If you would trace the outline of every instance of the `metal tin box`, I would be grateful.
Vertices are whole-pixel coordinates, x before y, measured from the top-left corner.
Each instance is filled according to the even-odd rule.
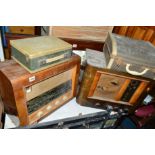
[[[109,33],[104,45],[103,52],[105,53],[106,61],[106,65],[108,69],[110,69],[118,71],[126,72],[133,75],[140,76],[152,79],[155,79],[155,47],[149,42],[144,41],[140,40],[136,40],[126,37],[111,33]]]

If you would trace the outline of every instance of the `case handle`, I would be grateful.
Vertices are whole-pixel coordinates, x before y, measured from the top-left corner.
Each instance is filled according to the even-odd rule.
[[[150,69],[146,68],[141,72],[132,71],[128,68],[132,65],[131,64],[127,64],[126,67],[126,71],[130,74],[140,76],[146,73],[146,72]]]
[[[56,61],[65,57],[64,53],[63,55],[60,55],[52,58],[46,59],[46,63],[50,63],[54,61]]]

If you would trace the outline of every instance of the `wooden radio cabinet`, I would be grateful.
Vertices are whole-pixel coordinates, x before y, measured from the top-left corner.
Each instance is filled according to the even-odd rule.
[[[80,67],[80,56],[73,55],[68,61],[49,68],[33,74],[30,73],[13,60],[9,60],[0,64],[0,92],[6,113],[18,116],[20,121],[21,126],[29,125],[34,123],[41,119],[56,109],[63,105],[71,99],[76,95],[76,89],[78,80],[78,76]]]
[[[138,105],[138,104],[143,98],[151,88],[151,82],[149,79],[133,76],[125,73],[113,71],[107,69],[99,68],[92,66],[88,64],[86,67],[85,71],[81,85],[79,92],[77,96],[77,102],[81,105],[99,108],[103,108],[103,109],[108,105],[110,105],[117,108],[127,108],[128,110],[132,109]]]
[[[1,96],[0,98],[0,129],[4,127],[5,117],[4,110],[4,106],[1,100]]]

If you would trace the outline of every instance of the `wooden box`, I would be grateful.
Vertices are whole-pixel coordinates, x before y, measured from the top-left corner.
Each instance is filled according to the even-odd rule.
[[[126,72],[133,75],[140,76],[152,79],[155,79],[155,60],[154,62],[155,56],[155,47],[149,42],[144,41],[140,40],[136,40],[126,37],[110,33],[109,34],[104,45],[103,52],[105,53],[107,68],[113,70],[124,72]]]
[[[12,40],[10,41],[12,48],[12,55],[13,59],[19,63],[26,69],[30,72],[36,72],[45,69],[49,67],[60,63],[66,61],[71,57],[72,49],[72,45],[62,40],[55,37],[49,36],[43,36],[39,37],[27,38],[16,40]]]
[[[49,68],[33,74],[30,73],[13,60],[9,60],[5,62],[0,64],[0,92],[6,113],[18,116],[20,121],[20,125],[23,126],[35,123],[36,122],[66,103],[76,95],[76,87],[77,85],[80,66],[80,57],[73,55],[68,61]]]

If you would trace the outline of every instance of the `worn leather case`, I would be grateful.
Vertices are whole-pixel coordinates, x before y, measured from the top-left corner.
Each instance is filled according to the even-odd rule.
[[[55,65],[66,61],[71,57],[72,51],[72,45],[60,39],[53,36],[38,36],[40,37],[26,38],[22,39],[12,40],[10,42],[12,49],[12,58],[16,61],[31,73],[39,71]]]

